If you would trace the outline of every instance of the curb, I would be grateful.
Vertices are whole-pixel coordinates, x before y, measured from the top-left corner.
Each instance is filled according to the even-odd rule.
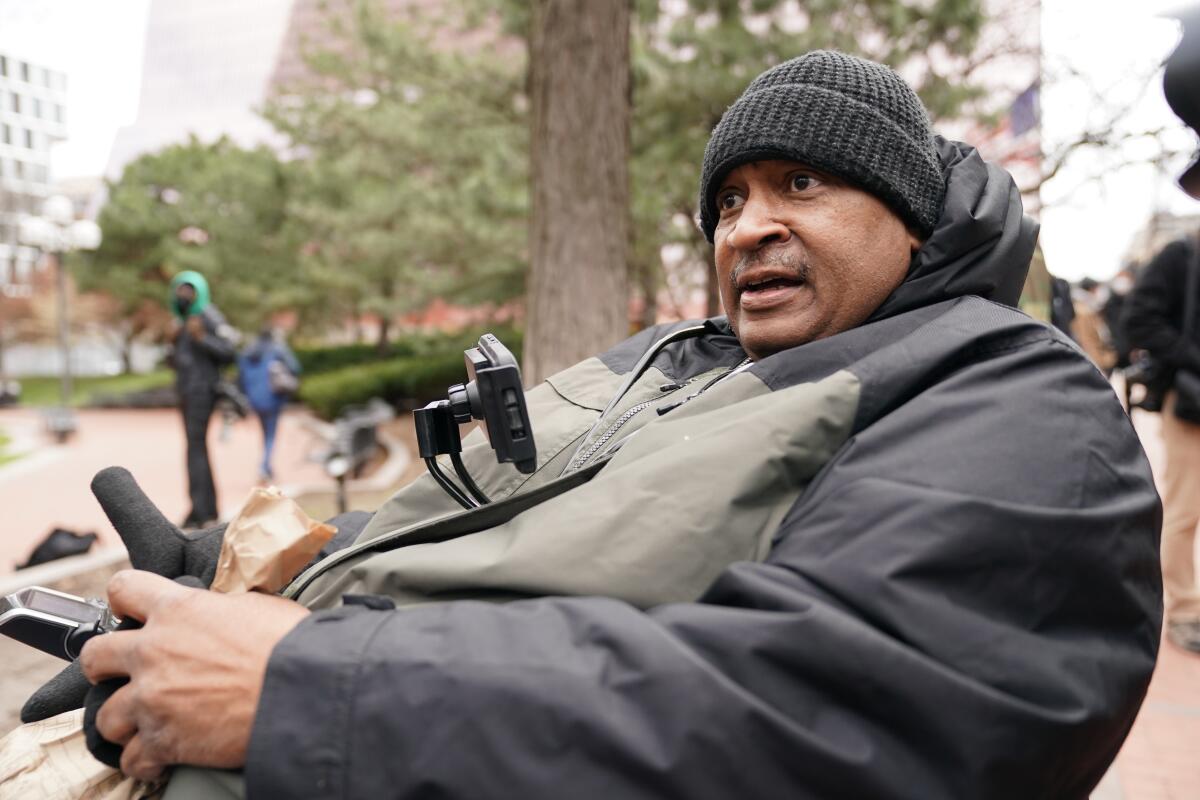
[[[0,576],[0,596],[4,596],[30,586],[50,586],[63,580],[72,578],[84,573],[112,566],[128,559],[128,555],[124,547],[109,547],[95,552],[58,559],[30,568],[16,571],[8,575]]]

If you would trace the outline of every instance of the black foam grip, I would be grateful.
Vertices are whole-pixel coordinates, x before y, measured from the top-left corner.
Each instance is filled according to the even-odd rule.
[[[91,489],[105,513],[124,542],[134,568],[173,578],[183,571],[184,539],[180,530],[167,519],[140,488],[129,471],[121,467],[109,467],[96,474],[91,483]]]
[[[30,696],[21,709],[20,718],[22,723],[29,723],[42,720],[83,706],[90,684],[84,676],[77,660],[69,664]]]
[[[224,536],[228,523],[224,523],[196,534],[188,535],[184,547],[182,568],[184,575],[198,578],[202,588],[208,588],[214,579]]]
[[[109,766],[119,769],[123,747],[104,739],[96,727],[96,717],[101,706],[118,690],[129,682],[129,678],[116,678],[101,682],[90,688],[85,698],[83,724],[86,746],[96,759]]]

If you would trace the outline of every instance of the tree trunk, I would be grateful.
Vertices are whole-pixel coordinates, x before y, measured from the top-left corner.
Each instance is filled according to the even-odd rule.
[[[643,301],[639,323],[639,327],[643,329],[656,325],[658,310],[658,283],[656,271],[650,265],[642,264],[638,272],[638,282]]]
[[[386,313],[382,312],[379,315],[379,327],[378,338],[376,344],[376,352],[381,356],[386,356],[389,350],[390,326],[390,319]]]
[[[527,386],[623,339],[628,331],[629,178],[628,173],[630,115],[630,0],[534,0],[530,41],[530,74],[532,167],[529,282],[523,371]]]

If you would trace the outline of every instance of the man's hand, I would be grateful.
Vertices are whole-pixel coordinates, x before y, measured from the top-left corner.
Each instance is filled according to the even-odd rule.
[[[97,636],[86,644],[79,658],[85,675],[93,683],[116,677],[130,677],[130,683],[119,690],[98,710],[96,728],[105,739],[124,746],[120,769],[128,775],[148,780],[158,777],[167,766],[178,763],[231,769],[243,766],[268,660],[274,647],[309,611],[295,602],[263,594],[225,595],[187,588],[148,572],[128,570],[115,574],[108,586],[109,603],[116,616],[144,621],[144,628]]]
[[[206,332],[202,318],[198,315],[191,315],[186,318],[185,326],[189,335],[193,339],[199,339],[203,338]]]

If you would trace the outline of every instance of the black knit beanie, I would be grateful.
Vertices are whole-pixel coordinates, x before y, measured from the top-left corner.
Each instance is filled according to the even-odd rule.
[[[941,212],[945,186],[927,114],[915,92],[889,67],[839,52],[816,50],[771,68],[756,78],[716,125],[706,148],[701,178],[700,223],[707,240],[712,242],[719,214],[714,197],[727,174],[740,165],[757,160],[780,159],[795,160],[848,181],[880,198],[905,222],[926,237],[931,232]]]

